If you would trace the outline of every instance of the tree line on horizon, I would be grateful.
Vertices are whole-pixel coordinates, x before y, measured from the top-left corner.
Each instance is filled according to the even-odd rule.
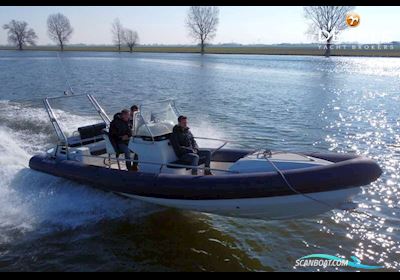
[[[339,33],[346,29],[345,19],[347,14],[356,7],[350,6],[309,6],[304,8],[304,16],[309,22],[309,33],[315,35],[317,31],[324,36],[326,40],[325,56],[330,56],[330,49],[332,37],[332,32]],[[188,11],[185,23],[189,34],[200,46],[200,53],[204,55],[206,46],[216,35],[217,29],[219,22],[219,8],[214,6],[191,6]],[[38,37],[33,29],[28,27],[28,23],[24,21],[12,20],[7,24],[3,25],[3,29],[8,32],[8,42],[16,46],[18,50],[23,50],[27,45],[35,46]],[[68,18],[60,13],[50,15],[47,19],[47,31],[49,38],[59,46],[62,52],[65,46],[69,41],[73,33],[73,29]],[[139,36],[137,31],[124,27],[117,17],[111,25],[112,40],[120,53],[123,45],[127,47],[131,53],[139,42]]]
[[[33,29],[28,27],[28,23],[24,21],[12,20],[9,23],[4,25],[2,28],[8,32],[8,42],[16,46],[18,50],[23,50],[25,46],[31,45],[34,46],[36,45],[36,41],[38,37]],[[68,18],[64,15],[60,13],[55,14],[51,14],[47,19],[47,31],[49,38],[53,41],[59,46],[61,51],[64,51],[65,44],[69,41],[71,36],[73,32],[73,29]]]

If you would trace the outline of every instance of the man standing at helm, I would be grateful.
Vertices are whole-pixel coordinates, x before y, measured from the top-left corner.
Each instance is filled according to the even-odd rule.
[[[115,114],[113,120],[110,124],[109,133],[113,143],[115,143],[116,149],[125,155],[127,171],[128,170],[136,171],[132,169],[131,152],[128,147],[130,138],[132,137],[132,132],[130,124],[129,125],[130,114],[129,110],[125,109],[119,113]]]

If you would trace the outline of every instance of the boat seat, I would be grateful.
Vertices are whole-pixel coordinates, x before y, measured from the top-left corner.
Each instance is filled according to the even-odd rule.
[[[93,124],[95,125],[90,125],[82,127],[79,127],[78,130],[81,140],[94,138],[101,136],[103,134],[103,130],[106,128],[106,124],[103,122],[104,123]]]
[[[117,161],[118,167],[120,170],[120,163],[118,159],[120,154],[121,154],[119,150],[113,145],[110,139],[108,131],[105,129],[102,130],[102,135],[106,145],[106,153],[108,154],[108,158],[110,166],[111,168],[111,157],[114,156]]]
[[[106,128],[106,124],[104,123],[100,123],[98,124],[81,127],[79,127],[77,133],[78,131],[79,135],[75,135],[68,138],[68,147],[75,148],[84,146],[98,142],[103,141],[102,130]]]
[[[84,146],[102,141],[104,140],[102,136],[102,135],[99,136],[82,140],[80,137],[81,136],[72,136],[68,138],[68,147],[73,148]]]
[[[174,161],[166,165],[169,168],[177,169],[181,168],[185,168],[183,167],[179,167],[171,165],[169,164],[186,165],[191,165],[179,159]],[[200,157],[199,160],[198,166],[199,166],[205,163],[205,157]],[[170,146],[172,150],[172,144],[169,140],[168,144],[169,148]],[[168,136],[168,140],[169,138],[171,134],[169,134]],[[186,170],[192,169],[190,168],[186,168]]]
[[[165,166],[167,166],[169,168],[176,169],[183,168],[185,167],[180,167],[172,165],[170,165],[170,164],[183,165],[191,165],[189,164],[188,163],[181,160],[177,160],[173,162],[171,162]],[[198,166],[203,165],[201,164],[205,164],[205,157],[200,157],[199,160]],[[191,168],[189,167],[187,168],[186,169],[186,170],[190,170]]]

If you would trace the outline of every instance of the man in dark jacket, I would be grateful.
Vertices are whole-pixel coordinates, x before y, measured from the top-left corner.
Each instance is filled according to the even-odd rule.
[[[180,161],[182,161],[193,166],[198,166],[200,158],[204,159],[205,167],[205,175],[212,175],[210,168],[211,155],[211,151],[204,149],[200,150],[187,124],[187,116],[179,116],[178,121],[178,125],[175,125],[170,140],[176,154]],[[192,168],[192,175],[197,175],[197,168]]]
[[[129,122],[130,114],[129,110],[124,109],[119,113],[115,114],[113,120],[110,124],[109,132],[111,140],[115,146],[116,150],[122,151],[125,155],[126,163],[127,170],[131,170],[132,165],[130,160],[131,158],[131,152],[128,147],[130,137],[132,136],[132,132],[131,127]]]

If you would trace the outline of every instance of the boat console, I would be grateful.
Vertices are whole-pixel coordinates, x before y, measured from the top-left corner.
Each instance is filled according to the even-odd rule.
[[[152,173],[168,173],[185,175],[186,174],[190,174],[185,167],[175,168],[170,164],[176,163],[178,159],[170,142],[170,137],[179,115],[173,101],[168,100],[163,102],[149,103],[141,105],[139,112],[135,115],[133,136],[129,143],[129,149],[139,156],[139,167],[141,171]]]

